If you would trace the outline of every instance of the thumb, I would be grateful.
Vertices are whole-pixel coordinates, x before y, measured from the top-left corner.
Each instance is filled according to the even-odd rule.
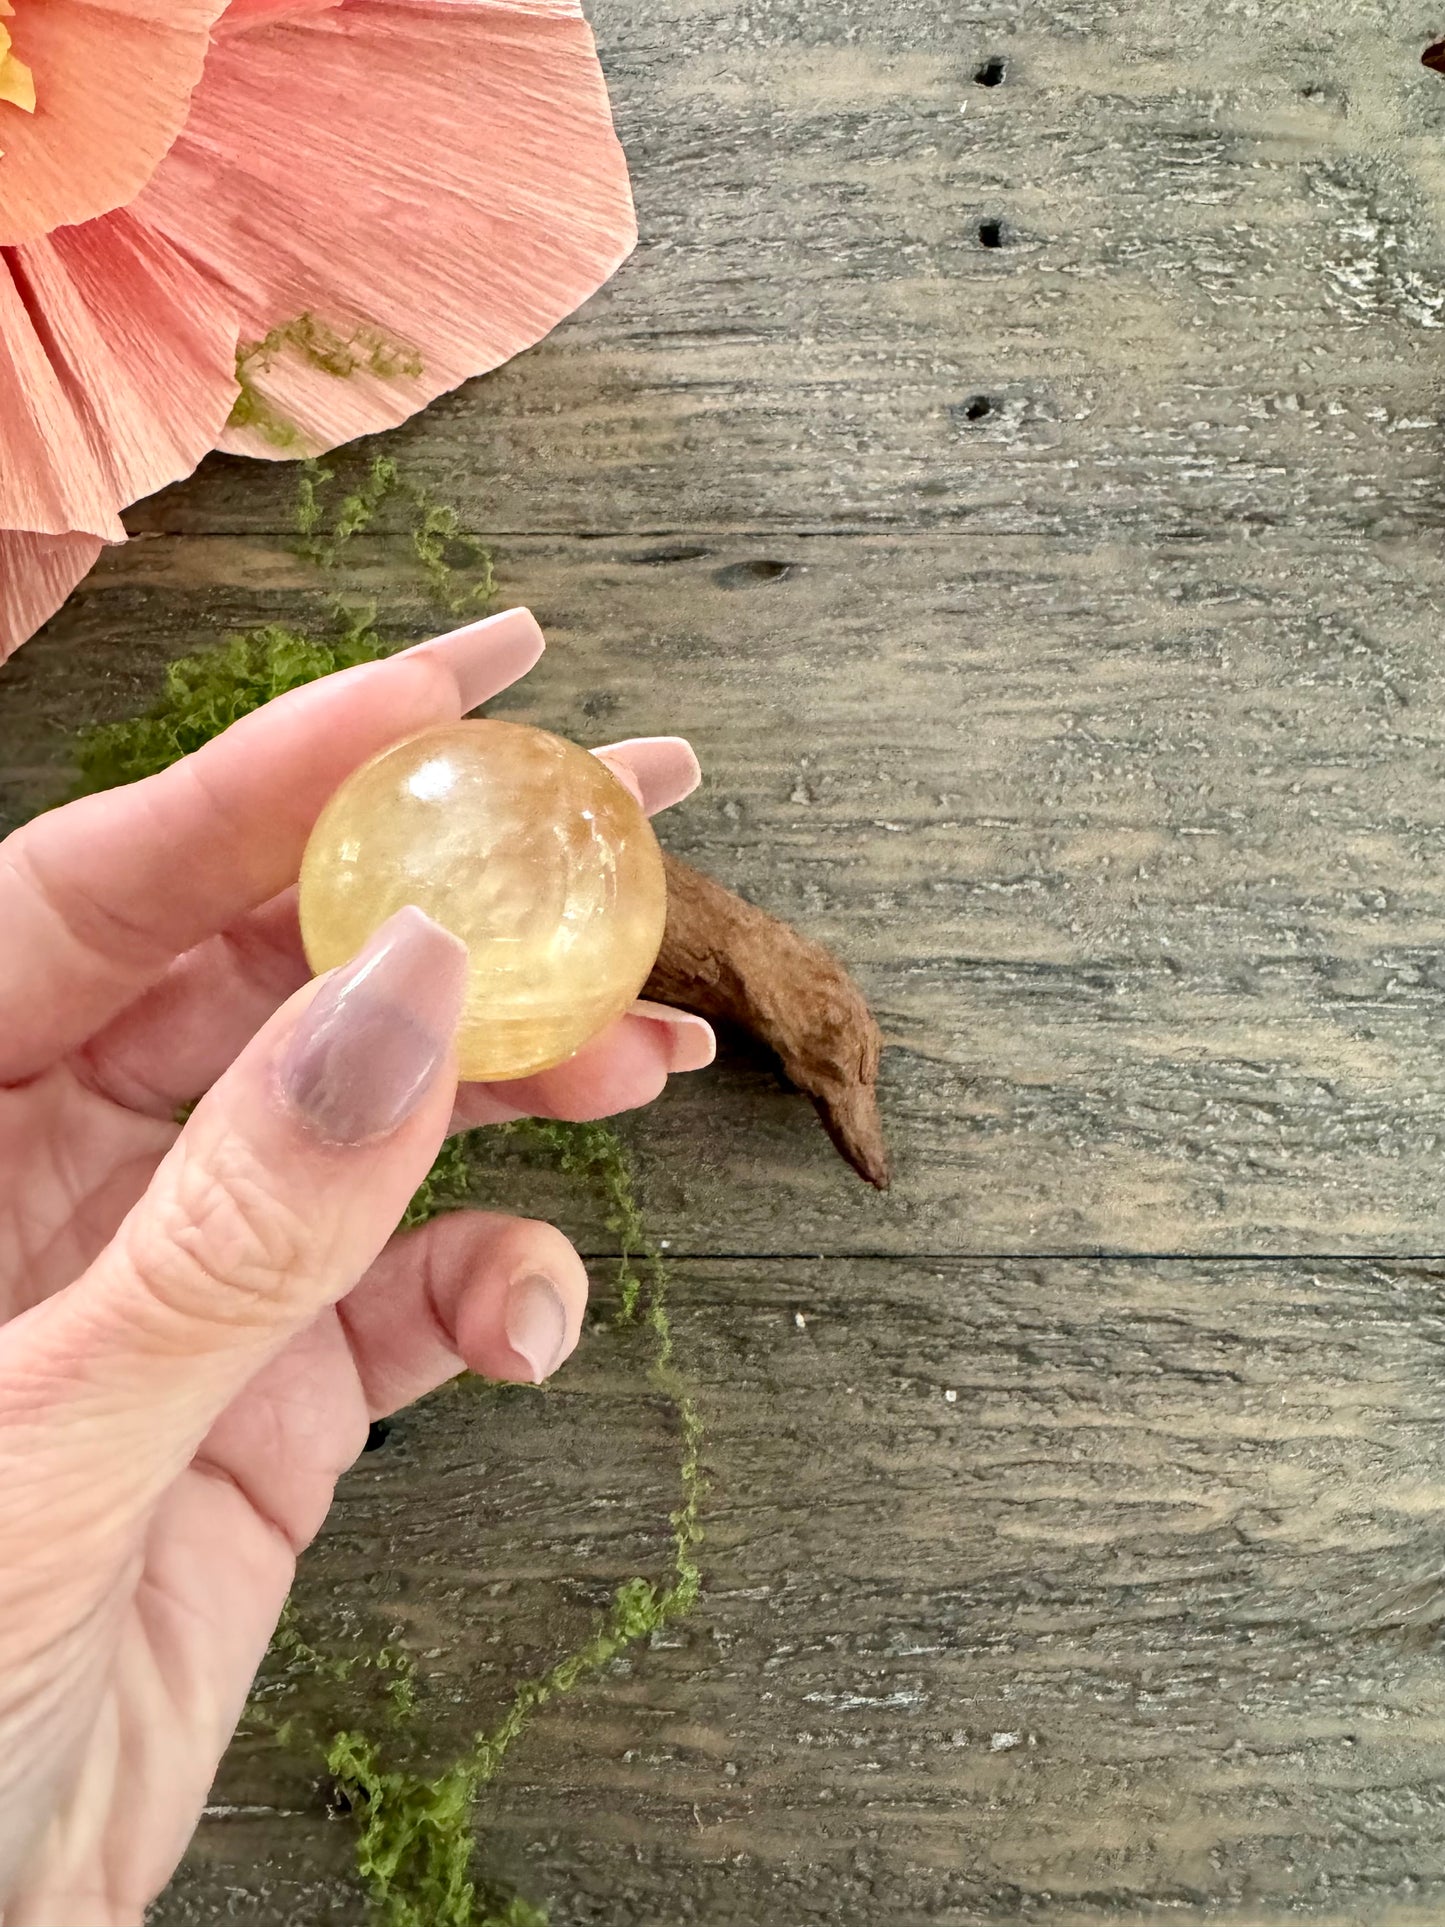
[[[383,1248],[444,1137],[457,1089],[452,1040],[465,993],[466,948],[418,910],[408,907],[389,920],[351,963],[291,998],[203,1099],[110,1244],[75,1284],[16,1319],[0,1336],[0,1484],[10,1465],[55,1545],[81,1526],[133,1530],[243,1386],[295,1333],[351,1288]]]

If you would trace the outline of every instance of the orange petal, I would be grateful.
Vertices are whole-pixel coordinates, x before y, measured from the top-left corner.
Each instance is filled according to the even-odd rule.
[[[0,106],[0,247],[33,239],[60,225],[77,223],[126,204],[148,180],[180,131],[207,52],[211,28],[226,0],[34,0],[14,19],[13,55],[31,69],[38,98],[33,116]]]
[[[14,258],[0,255],[0,420],[4,425],[4,459],[0,466],[0,526],[56,535],[79,529],[98,537],[119,537],[122,532],[116,513],[117,502],[102,476],[62,374],[51,359],[29,302],[29,287]]]
[[[25,245],[0,258],[0,419],[5,425],[5,460],[0,466],[0,527],[57,535],[84,532],[92,537],[122,539],[117,510],[190,472],[220,434],[235,397],[235,323],[227,300],[188,261],[124,212]]]
[[[0,663],[54,613],[93,564],[103,545],[97,539],[84,535],[45,536],[0,529]]]
[[[636,240],[630,192],[591,38],[575,0],[342,0],[233,0],[230,36],[213,50],[187,130],[132,209],[0,255],[0,419],[7,433],[0,471],[0,658],[53,611],[107,540],[124,535],[115,510],[190,469],[218,432],[235,396],[234,345],[279,331],[280,345],[250,370],[267,408],[298,431],[282,448],[256,428],[222,434],[223,445],[265,455],[319,449],[404,419],[442,391],[529,346],[605,280]],[[144,17],[146,0],[97,0],[97,5]],[[44,0],[58,12],[85,0]]]
[[[191,122],[133,210],[232,293],[244,337],[258,340],[305,317],[314,325],[308,345],[284,344],[249,371],[269,413],[297,431],[282,443],[263,427],[232,428],[221,446],[260,456],[318,451],[403,420],[438,395],[533,344],[605,281],[636,242],[629,183],[592,37],[575,0],[453,0],[425,7],[394,0],[350,0],[338,10],[289,18],[218,42],[194,99]]]
[[[215,30],[217,36],[247,31],[255,26],[288,14],[323,11],[341,4],[341,0],[231,0]]]

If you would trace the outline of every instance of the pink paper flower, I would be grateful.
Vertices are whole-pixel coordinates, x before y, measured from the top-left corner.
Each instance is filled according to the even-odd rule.
[[[636,241],[629,182],[580,0],[65,0],[0,0],[0,660],[55,610],[107,542],[123,540],[122,508],[187,473],[214,447],[264,457],[315,453],[400,422],[440,394],[534,343],[611,275]]]

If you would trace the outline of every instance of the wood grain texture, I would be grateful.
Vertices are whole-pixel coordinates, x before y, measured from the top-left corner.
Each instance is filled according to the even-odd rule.
[[[388,444],[498,532],[886,528],[1126,539],[1242,529],[1397,536],[1441,527],[1438,430],[1431,405],[1445,305],[1440,80],[1418,61],[1438,19],[1423,2],[1249,0],[1061,0],[753,0],[738,8],[707,0],[604,0],[594,13],[637,186],[643,245],[621,277],[541,350],[440,404]],[[284,527],[289,483],[233,461],[136,515],[136,526],[198,531]],[[1005,84],[982,88],[972,76],[990,54],[1007,60]]]
[[[537,1726],[484,1815],[488,1857],[559,1923],[1051,1922],[1205,1918],[1428,1923],[1445,1911],[1439,1787],[1445,1767],[1445,1681],[1440,1672],[1444,1271],[1408,1266],[1038,1261],[689,1262],[679,1277],[679,1346],[711,1427],[707,1594],[698,1618]],[[351,1478],[304,1589],[313,1611],[355,1614],[360,1599],[434,1653],[425,1710],[443,1750],[499,1706],[512,1669],[561,1650],[624,1576],[661,1564],[672,1464],[659,1407],[638,1392],[621,1339],[599,1337],[548,1397],[451,1395],[416,1412]],[[232,1757],[216,1799],[225,1805],[161,1919],[200,1927],[225,1885],[229,1919],[360,1922],[342,1884],[345,1832],[323,1818],[320,1790],[249,1748]]]
[[[705,1600],[695,1621],[538,1724],[484,1814],[489,1860],[565,1927],[1006,1927],[1226,1920],[1248,1927],[1434,1927],[1445,1915],[1440,1432],[1445,806],[1445,490],[1436,399],[1445,344],[1445,83],[1418,64],[1442,22],[1425,4],[1302,0],[597,0],[593,12],[637,180],[644,244],[620,278],[540,350],[447,400],[384,446],[496,541],[504,593],[538,609],[553,647],[501,711],[591,740],[684,727],[701,749],[709,786],[663,825],[670,846],[845,955],[879,1008],[895,1189],[878,1200],[837,1163],[806,1105],[738,1045],[627,1128],[679,1268],[680,1346],[711,1427]],[[631,1362],[599,1336],[548,1398],[451,1396],[416,1411],[352,1475],[302,1581],[309,1606],[359,1640],[399,1621],[424,1654],[437,1754],[497,1708],[509,1680],[566,1645],[618,1578],[660,1565],[676,1446]],[[53,788],[63,727],[135,707],[169,656],[240,625],[320,618],[317,581],[288,551],[294,476],[223,460],[131,516],[136,535],[0,676],[0,808],[11,821]],[[267,1749],[238,1746],[160,1927],[360,1925],[346,1828],[326,1819],[324,1789]],[[353,549],[386,629],[419,636],[428,623],[394,523]],[[519,1167],[496,1190],[607,1249],[572,1190]]]
[[[595,741],[682,725],[699,745],[707,788],[660,825],[669,846],[844,955],[876,1003],[887,1036],[882,1093],[898,1174],[887,1200],[864,1196],[763,1060],[732,1051],[722,1074],[682,1081],[638,1132],[655,1203],[682,1249],[704,1252],[1427,1252],[1445,1248],[1440,1170],[1445,1091],[1444,659],[1435,636],[1445,568],[1415,544],[1231,542],[1076,548],[1032,537],[982,547],[934,534],[800,540],[505,538],[502,591],[536,607],[552,639],[548,658],[500,710]],[[271,538],[176,537],[138,543],[110,560],[52,631],[20,652],[15,687],[72,715],[132,705],[169,651],[248,619],[322,617],[314,573]],[[375,543],[357,579],[400,632],[421,622],[398,543]]]

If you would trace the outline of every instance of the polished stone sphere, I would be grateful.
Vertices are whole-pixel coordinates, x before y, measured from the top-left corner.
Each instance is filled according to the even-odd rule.
[[[491,720],[467,721],[422,732],[381,753],[349,776],[323,809],[305,849],[300,882],[300,922],[307,958],[318,973],[348,961],[377,927],[402,906],[415,905],[467,944],[470,978],[458,1040],[459,1069],[466,1080],[512,1080],[561,1063],[623,1012],[643,987],[660,949],[666,916],[666,887],[661,853],[643,809],[604,764],[576,745],[535,728]]]

